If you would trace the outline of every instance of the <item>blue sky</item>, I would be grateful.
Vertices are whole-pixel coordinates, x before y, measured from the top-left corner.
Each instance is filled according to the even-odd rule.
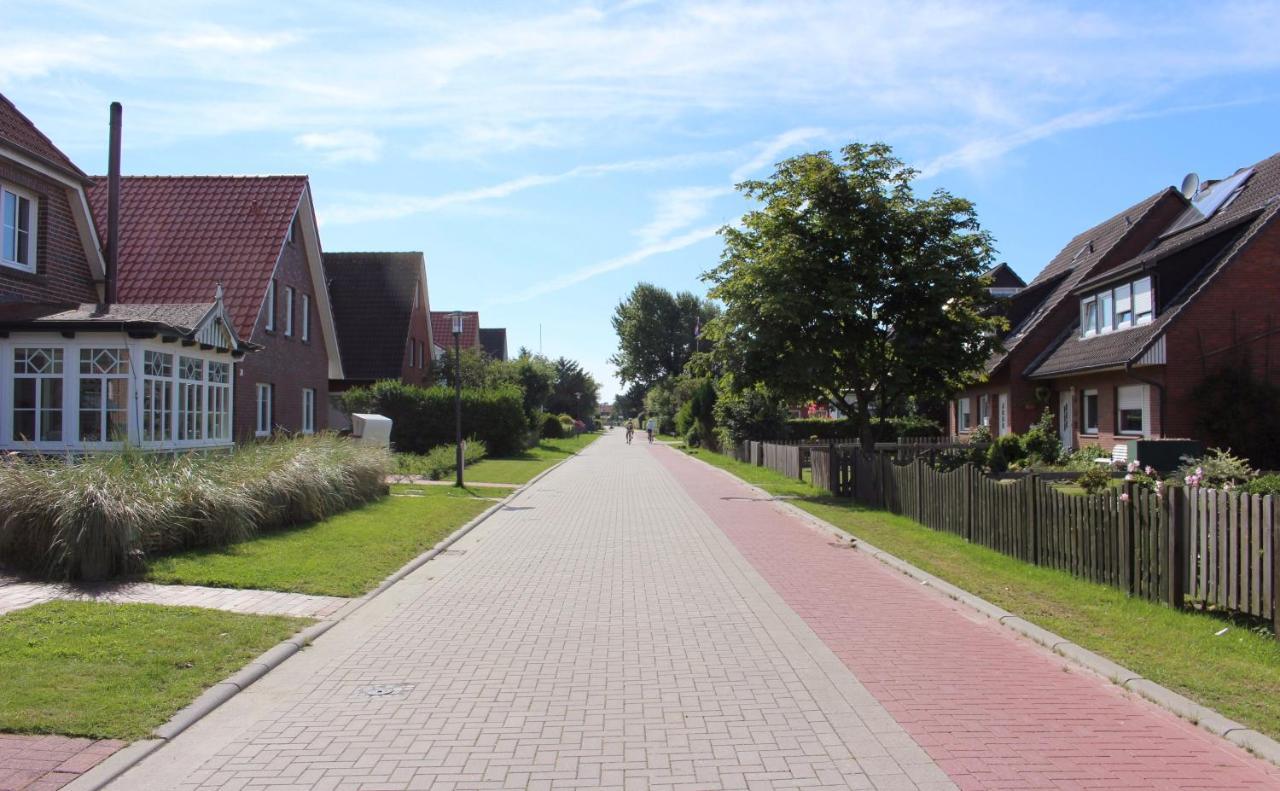
[[[638,280],[702,292],[699,276],[719,258],[718,226],[735,221],[747,207],[731,184],[770,173],[770,164],[798,152],[882,139],[922,172],[921,189],[944,188],[974,200],[1004,259],[1029,280],[1073,234],[1193,171],[1216,178],[1280,150],[1279,3],[1255,2],[1068,3],[1064,2],[733,2],[423,3],[47,2],[4,4],[0,88],[88,172],[105,170],[107,103],[125,103],[125,173],[309,173],[328,250],[424,250],[434,309],[479,309],[485,326],[508,326],[510,342],[546,352],[578,358],[613,396],[611,310]]]

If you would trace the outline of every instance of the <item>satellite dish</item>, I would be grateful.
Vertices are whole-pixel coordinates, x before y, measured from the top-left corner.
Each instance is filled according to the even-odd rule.
[[[1196,173],[1192,172],[1185,176],[1181,184],[1181,192],[1187,199],[1191,199],[1195,195],[1199,188],[1200,184],[1200,179]]]

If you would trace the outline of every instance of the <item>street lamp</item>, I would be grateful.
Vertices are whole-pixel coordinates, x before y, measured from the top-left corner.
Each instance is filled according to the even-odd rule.
[[[452,331],[455,343],[455,431],[456,453],[456,487],[464,487],[464,457],[462,433],[461,378],[460,339],[463,329],[463,314],[456,310],[452,315]]]

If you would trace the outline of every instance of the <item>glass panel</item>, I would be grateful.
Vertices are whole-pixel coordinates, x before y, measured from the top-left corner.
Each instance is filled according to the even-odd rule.
[[[16,441],[32,441],[35,436],[36,379],[14,379],[13,437]]]
[[[40,410],[38,440],[45,442],[54,442],[62,440],[62,406],[63,383],[62,379],[50,377],[39,379],[40,401]]]
[[[1133,284],[1133,307],[1136,323],[1141,324],[1149,323],[1153,315],[1153,298],[1151,287],[1151,278],[1141,278]]]
[[[1088,433],[1096,433],[1098,428],[1098,395],[1095,393],[1086,393],[1083,400],[1084,414],[1084,430]]]
[[[14,379],[14,405],[16,409],[35,409],[36,405],[36,380],[31,378]]]
[[[62,374],[63,350],[58,348],[16,348],[15,353],[15,359],[14,370],[16,374],[43,374],[58,375]]]
[[[192,358],[183,356],[179,358],[179,378],[185,380],[201,381],[204,377],[204,361],[198,358]]]
[[[1130,284],[1125,284],[1114,289],[1115,309],[1115,326],[1118,328],[1131,326],[1133,317],[1132,308],[1132,297]]]
[[[1096,300],[1090,299],[1084,303],[1083,335],[1093,335],[1097,330],[1097,304]]]
[[[143,441],[166,441],[171,439],[171,418],[172,385],[169,381],[150,380],[145,383],[143,394]]]
[[[17,229],[15,241],[16,247],[15,261],[27,266],[31,265],[30,255],[31,203],[28,199],[19,197],[17,202],[18,206]]]
[[[1143,427],[1143,411],[1140,409],[1120,409],[1120,430],[1123,432],[1141,432]]]
[[[128,350],[122,348],[80,349],[80,374],[114,374],[121,375],[129,373],[129,363]]]
[[[208,381],[212,383],[227,383],[229,380],[230,365],[228,363],[210,362],[208,365]]]
[[[3,191],[3,244],[0,250],[0,257],[8,261],[16,261],[17,229],[17,216],[16,205],[17,197],[11,192]]]
[[[108,441],[122,441],[127,438],[128,411],[127,411],[129,383],[127,379],[115,378],[107,381],[106,404]]]
[[[147,376],[168,377],[172,375],[173,355],[165,353],[150,351],[146,351],[144,357],[144,372]]]
[[[1111,290],[1098,295],[1099,332],[1108,332],[1112,330],[1113,302]]]

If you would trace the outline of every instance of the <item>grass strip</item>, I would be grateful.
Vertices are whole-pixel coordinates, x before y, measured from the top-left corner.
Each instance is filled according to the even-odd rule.
[[[1040,626],[1271,737],[1280,739],[1280,642],[1254,621],[1192,610],[1180,610],[1128,596],[1115,588],[1080,580],[1066,573],[1021,562],[953,535],[931,530],[908,518],[857,506],[768,470],[737,462],[723,455],[703,452],[696,456],[776,495],[796,496],[795,504],[845,531]]]
[[[487,458],[464,470],[465,481],[519,485],[526,483],[544,470],[580,451],[600,437],[598,433],[585,433],[576,437],[559,439],[544,439],[536,446],[518,455],[498,458]]]
[[[145,737],[206,689],[240,669],[252,659],[310,623],[307,619],[239,614],[191,607],[59,601],[41,604],[0,617],[0,731],[132,740]]]
[[[379,584],[382,580],[493,504],[486,490],[421,485],[412,497],[390,497],[306,526],[263,535],[230,547],[189,551],[152,559],[145,579],[153,582],[271,590],[348,597],[359,596]]]

